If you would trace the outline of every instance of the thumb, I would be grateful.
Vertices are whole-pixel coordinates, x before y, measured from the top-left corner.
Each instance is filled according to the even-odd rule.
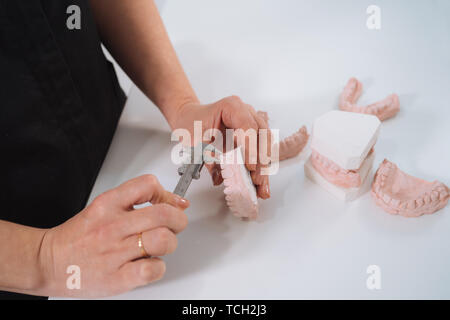
[[[165,203],[184,210],[189,206],[189,201],[164,189],[155,176],[151,175],[144,175],[128,181],[116,188],[117,197],[122,206],[128,210],[132,210],[134,205],[143,204],[141,203],[149,202],[153,204]]]

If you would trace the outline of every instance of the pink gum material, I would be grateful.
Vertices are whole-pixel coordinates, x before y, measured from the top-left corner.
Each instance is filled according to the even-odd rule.
[[[371,114],[376,116],[382,121],[390,118],[396,115],[400,109],[400,104],[398,95],[392,94],[380,101],[374,103],[367,106],[359,106],[356,104],[358,100],[362,93],[362,83],[355,78],[351,78],[348,82],[343,91],[340,98],[339,105],[340,109],[344,111],[368,114]]]
[[[295,157],[303,150],[307,143],[309,138],[307,131],[306,126],[302,126],[299,130],[290,136],[279,142],[279,156],[278,160],[280,161]],[[261,117],[265,121],[267,125],[269,120],[268,113],[264,111],[257,111],[257,115]]]
[[[360,175],[359,170],[349,170],[343,169],[335,163],[317,152],[313,148],[311,158],[311,162],[315,170],[324,178],[335,185],[345,188],[356,188],[361,186],[362,180]],[[369,153],[368,156],[373,152],[373,148]]]
[[[445,207],[449,198],[449,188],[444,184],[438,181],[430,182],[408,175],[402,171],[393,163],[385,159],[381,164],[376,173],[372,186],[371,194],[377,205],[390,214],[396,214],[408,217],[418,217],[425,214],[431,214]]]
[[[303,150],[307,143],[309,138],[306,127],[302,126],[297,132],[281,141],[279,144],[279,161],[285,160],[296,156]]]

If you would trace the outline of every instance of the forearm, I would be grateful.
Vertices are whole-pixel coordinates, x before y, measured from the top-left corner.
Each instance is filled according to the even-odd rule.
[[[174,50],[153,0],[135,0],[131,1],[115,0],[90,0],[91,6],[104,44],[129,76],[140,88],[160,109],[172,127],[178,108],[187,103],[199,102],[183,70]]]
[[[45,230],[28,227],[0,220],[0,290],[31,294],[43,294],[42,289],[45,285],[41,261],[41,248],[45,234]]]

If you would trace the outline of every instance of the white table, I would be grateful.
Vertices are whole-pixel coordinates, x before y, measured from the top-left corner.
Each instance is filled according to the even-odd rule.
[[[349,77],[355,76],[363,81],[366,88],[360,103],[372,102],[395,92],[399,94],[402,110],[396,117],[383,123],[376,149],[375,167],[386,157],[408,173],[430,180],[438,179],[450,186],[450,1],[375,1],[381,9],[382,28],[378,31],[366,28],[366,9],[373,1],[248,1],[173,0],[159,3],[169,33],[192,84],[202,101],[211,102],[235,93],[257,108],[269,112],[272,128],[281,128],[281,136],[289,135],[305,123],[309,130],[316,117],[337,107],[338,96]],[[179,247],[175,253],[165,258],[167,269],[166,277],[157,283],[117,297],[144,299],[208,299],[399,298],[450,298],[450,205],[433,215],[412,219],[389,215],[376,206],[368,193],[353,203],[342,203],[304,177],[303,167],[307,151],[298,157],[282,163],[279,173],[271,178],[272,199],[260,202],[260,219],[255,222],[243,222],[229,214],[224,202],[223,187],[212,187],[206,170],[199,181],[194,181],[187,195],[192,204],[187,212],[190,219],[189,227],[179,236]],[[171,147],[169,129],[155,107],[137,89],[133,89],[109,153],[90,199],[130,178],[146,173],[154,173],[168,190],[172,190],[178,181],[177,168],[170,160]],[[381,290],[368,290],[366,267],[377,264],[381,269]]]

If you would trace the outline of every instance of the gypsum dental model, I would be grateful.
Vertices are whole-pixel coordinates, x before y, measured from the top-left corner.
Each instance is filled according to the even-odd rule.
[[[307,143],[309,138],[307,131],[306,126],[302,126],[299,130],[290,136],[279,142],[279,155],[278,160],[281,161],[286,160],[292,158],[296,156],[303,150]],[[257,111],[257,114],[265,121],[267,125],[269,120],[268,113],[263,111]]]
[[[228,206],[235,216],[243,218],[256,219],[258,215],[258,206],[256,190],[249,173],[244,163],[242,154],[242,150],[240,147],[221,155],[221,171],[224,182],[225,190],[224,188],[225,198]]]
[[[306,162],[304,166],[305,175],[312,181],[337,198],[343,201],[352,201],[358,198],[365,191],[370,189],[370,184],[369,173],[371,169],[371,163],[367,171],[367,176],[360,175],[362,176],[362,183],[360,187],[354,188],[344,188],[336,185],[332,183],[327,180],[319,173],[315,170],[311,162],[311,157]]]
[[[346,201],[355,200],[370,183],[367,181],[373,164],[374,156],[373,148],[379,135],[380,121],[376,116],[340,111],[330,111],[314,121],[311,146],[313,153],[305,164],[305,174],[313,181],[338,198]]]
[[[281,141],[280,140],[279,147],[279,162],[296,156],[303,150],[307,143],[309,138],[306,127],[302,126],[297,132]]]
[[[324,114],[315,120],[313,128],[311,147],[323,156],[331,160],[343,169],[350,170],[355,170],[361,167],[362,162],[364,161],[372,148],[375,144],[379,133],[381,123],[378,118],[372,115],[362,114],[334,110]]]
[[[361,167],[356,170],[349,170],[343,169],[336,164],[332,161],[323,156],[316,151],[312,149],[311,163],[315,170],[321,175],[328,181],[337,186],[345,188],[356,188],[360,187],[364,179],[367,175],[373,164],[374,156],[374,152],[372,147],[367,158],[363,163]]]
[[[395,94],[392,94],[382,100],[367,106],[359,106],[356,104],[360,96],[361,96],[363,87],[361,82],[355,78],[351,78],[348,82],[343,91],[340,98],[339,105],[340,109],[344,111],[354,112],[359,113],[371,114],[376,116],[382,121],[392,117],[396,115],[400,109],[399,97]]]
[[[414,177],[403,172],[393,163],[385,159],[381,164],[376,173],[372,186],[372,195],[377,205],[390,214],[398,214],[407,217],[417,217],[426,214],[431,214],[446,206],[449,198],[449,187],[438,181],[430,182]]]

